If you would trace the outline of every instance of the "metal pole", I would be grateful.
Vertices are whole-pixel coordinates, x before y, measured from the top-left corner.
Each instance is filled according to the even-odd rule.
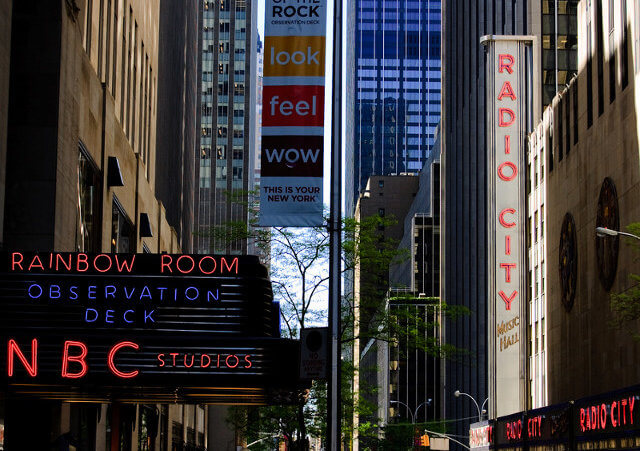
[[[332,105],[332,133],[331,166],[330,210],[329,225],[330,236],[329,275],[329,320],[330,358],[331,366],[328,380],[327,419],[327,449],[333,451],[340,450],[341,434],[341,395],[340,390],[341,354],[340,337],[341,275],[341,235],[342,229],[341,206],[341,186],[342,164],[341,139],[342,61],[342,0],[334,0],[333,48]]]

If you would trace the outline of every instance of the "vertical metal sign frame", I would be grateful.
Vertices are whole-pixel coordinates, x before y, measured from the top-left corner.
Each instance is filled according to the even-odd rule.
[[[526,192],[526,135],[532,128],[532,119],[538,116],[539,94],[537,86],[537,42],[534,36],[498,36],[490,35],[481,37],[481,43],[487,48],[486,69],[487,134],[488,214],[488,300],[489,410],[490,416],[494,418],[526,409],[527,369],[527,251],[525,238],[527,215]]]
[[[329,228],[330,236],[329,277],[329,355],[330,366],[328,382],[326,450],[339,450],[341,438],[341,364],[340,326],[341,320],[341,242],[342,224],[341,209],[342,145],[341,140],[342,126],[341,103],[342,97],[342,0],[334,0],[333,46],[332,107],[331,185],[330,192],[330,207]]]

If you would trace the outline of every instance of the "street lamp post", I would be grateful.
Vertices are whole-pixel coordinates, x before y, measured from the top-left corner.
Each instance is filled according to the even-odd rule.
[[[478,403],[474,397],[466,393],[457,390],[453,393],[455,397],[460,397],[458,396],[463,395],[469,397],[474,403],[477,409],[478,415],[478,421],[482,421],[482,414],[486,412],[484,409],[485,404],[487,403],[489,398],[485,399],[482,405],[482,410],[480,407]]]
[[[414,413],[408,405],[400,401],[392,400],[390,400],[390,403],[394,403],[403,405],[408,411],[410,413],[412,421],[412,424],[415,424],[415,420],[418,413],[418,411],[423,405],[427,405],[427,406],[431,404],[432,400],[433,399],[429,398],[428,399],[419,405],[417,407],[415,411],[415,416]]]
[[[618,231],[611,229],[610,229],[603,227],[596,227],[596,232],[597,236],[601,237],[612,236],[617,236],[619,235],[631,237],[640,240],[640,237],[636,235],[630,233]]]

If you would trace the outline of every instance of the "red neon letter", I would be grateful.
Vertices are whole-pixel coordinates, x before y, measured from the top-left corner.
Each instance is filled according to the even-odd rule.
[[[505,135],[505,154],[510,154],[510,135]]]
[[[516,96],[511,85],[509,81],[505,81],[497,98],[498,100],[502,100],[503,97],[508,97],[515,101],[516,100]]]
[[[31,263],[28,269],[30,271],[35,267],[39,267],[40,269],[44,270],[44,267],[38,255],[35,255],[33,258]]]
[[[68,262],[65,262],[64,257],[60,254],[56,254],[56,262],[55,266],[57,272],[59,269],[59,265],[61,262],[63,267],[64,266],[68,272],[72,270],[72,254],[68,254]]]
[[[179,271],[184,274],[190,273],[194,269],[195,265],[195,262],[191,256],[187,255],[182,255],[177,259],[176,266],[178,270]],[[180,268],[180,264],[181,260],[185,259],[185,258],[191,261],[191,267],[187,270],[183,270]]]
[[[611,419],[612,425],[615,429],[617,426],[617,424],[614,412],[615,406],[616,408],[617,402],[615,401],[613,401],[611,405]]]
[[[226,357],[225,362],[227,367],[230,368],[234,368],[238,366],[239,362],[239,358],[235,355],[230,355]],[[232,367],[229,363],[229,358],[232,357],[235,359],[235,363]]]
[[[506,127],[512,125],[515,120],[515,114],[512,109],[506,108],[500,108],[498,109],[499,121],[499,127]],[[504,118],[505,112],[508,116],[509,114],[509,119],[505,120],[505,116]]]
[[[123,378],[132,378],[138,375],[140,371],[136,370],[131,372],[125,372],[119,371],[116,367],[114,363],[114,358],[117,351],[124,347],[129,347],[138,350],[140,346],[134,342],[124,341],[119,343],[118,343],[112,347],[108,355],[108,366],[112,373],[117,376]]]
[[[630,415],[630,423],[633,424],[633,410],[635,401],[635,397],[633,396],[632,395],[629,399]]]
[[[505,237],[505,255],[511,255],[511,242],[510,237],[511,236],[507,235]]]
[[[200,366],[202,368],[206,368],[210,365],[211,361],[211,360],[208,354],[203,354],[201,355]],[[205,366],[204,361],[205,356],[207,358],[207,362]]]
[[[505,306],[506,310],[510,310],[512,301],[514,300],[518,293],[518,292],[514,290],[511,295],[507,298],[507,297],[503,291],[500,291],[499,294],[502,299],[505,303]]]
[[[118,272],[123,272],[123,269],[127,269],[125,270],[130,273],[132,271],[135,259],[135,255],[134,254],[129,262],[125,258],[121,263],[117,254],[115,256],[116,264]]]
[[[501,262],[500,267],[505,269],[506,271],[505,275],[506,283],[509,283],[511,280],[511,269],[516,267],[516,263],[502,263]]]
[[[516,223],[514,222],[506,222],[504,215],[508,213],[509,214],[515,214],[516,210],[512,208],[506,208],[501,211],[499,215],[499,221],[502,226],[506,228],[510,228],[515,227]]]
[[[215,259],[211,256],[203,256],[198,265],[200,270],[203,274],[212,274],[216,269],[217,264],[216,263]],[[212,269],[209,271],[205,271],[202,264],[205,259],[210,259],[212,262]]]
[[[77,265],[77,271],[82,272],[84,272],[88,270],[89,266],[88,261],[88,257],[87,255],[83,253],[79,253],[77,256],[77,262],[76,267]],[[84,266],[84,269],[81,269],[81,262]]]
[[[221,267],[225,266],[228,272],[231,273],[232,269],[235,265],[235,274],[238,274],[238,257],[234,258],[231,264],[232,265],[229,265],[224,257],[221,260]]]
[[[512,55],[508,54],[500,54],[499,57],[499,73],[503,73],[503,70],[507,70],[508,73],[511,74],[513,73],[513,69],[512,66],[514,65],[515,61],[514,57]]]
[[[170,274],[172,271],[170,266],[172,262],[172,259],[171,255],[166,254],[162,254],[161,259],[161,273],[164,273],[165,266]],[[169,260],[166,262],[165,264],[165,260]]]
[[[62,362],[62,378],[81,378],[87,373],[88,369],[85,359],[88,352],[88,348],[84,343],[75,341],[65,341]],[[68,362],[78,362],[82,368],[80,372],[76,373],[70,373],[68,370]],[[76,356],[69,356],[69,346],[75,346],[81,349],[80,355]]]
[[[164,356],[164,354],[162,353],[157,355],[157,359],[158,359],[160,363],[157,365],[160,367],[164,367],[165,365],[165,361],[163,360]]]
[[[517,175],[517,168],[515,164],[511,162],[505,162],[501,164],[500,164],[498,168],[498,176],[504,181],[512,181]],[[508,176],[504,174],[504,168],[507,167],[511,169],[512,173],[512,174]]]
[[[252,367],[252,362],[250,360],[251,355],[245,355],[244,359],[247,364],[245,367],[247,369]]]
[[[8,376],[12,378],[14,371],[14,361],[13,357],[15,353],[31,377],[35,377],[37,374],[37,339],[32,339],[31,360],[31,366],[17,344],[15,340],[11,339],[8,342]]]
[[[23,256],[21,253],[17,252],[13,252],[12,255],[12,263],[11,270],[14,271],[16,266],[19,266],[19,268],[22,272],[24,270],[22,266]],[[20,257],[17,260],[16,257]]]
[[[111,256],[107,254],[97,254],[99,255],[95,256],[93,264],[94,264],[95,269],[99,272],[106,272],[111,269],[112,263]],[[98,259],[102,257],[102,258],[106,258],[108,261],[108,266],[105,268],[101,269],[97,267]]]

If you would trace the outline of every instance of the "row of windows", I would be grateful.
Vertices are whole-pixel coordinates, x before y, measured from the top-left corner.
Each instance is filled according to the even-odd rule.
[[[140,154],[148,172],[152,112],[156,81],[145,45],[141,38],[137,21],[134,17],[132,7],[127,10],[125,2],[122,9],[125,13],[120,16],[120,0],[107,0],[94,4],[94,0],[87,0],[87,7],[85,12],[84,35],[83,43],[90,60],[92,56],[93,39],[97,37],[97,75],[104,82],[115,100],[120,100],[120,121],[127,137],[134,150]],[[118,40],[117,31],[119,22],[122,24],[121,46],[117,45]],[[98,15],[98,29],[96,34],[93,28],[93,15]],[[118,87],[117,64],[119,57],[121,64],[121,68]]]
[[[619,10],[614,6],[619,3],[609,2],[609,30],[610,36],[614,37],[616,23],[621,24],[621,41],[618,47],[612,38],[609,44],[610,53],[608,58],[609,86],[609,104],[616,100],[617,80],[620,79],[620,89],[625,90],[629,82],[629,41],[627,27],[627,0],[622,0],[619,4]],[[557,148],[557,160],[562,161],[565,155],[570,153],[572,145],[576,145],[579,139],[578,114],[578,79],[575,79],[559,100],[554,117],[557,127],[557,144],[554,149],[552,133],[549,134],[549,172],[553,172],[554,153]],[[593,123],[594,100],[593,77],[593,59],[595,58],[598,72],[596,92],[597,98],[597,110],[599,116],[604,113],[605,98],[604,93],[605,83],[603,77],[605,60],[602,24],[602,0],[597,0],[596,5],[597,24],[596,31],[596,53],[591,52],[592,47],[591,0],[587,4],[587,45],[588,53],[586,77],[587,103],[587,128],[591,127]],[[640,21],[640,0],[636,0],[636,21]],[[640,58],[640,54],[636,52],[636,66],[640,70],[640,66],[637,62]],[[636,40],[637,52],[640,52],[640,42]],[[617,64],[617,57],[620,57],[620,65]],[[615,22],[617,16],[620,22]]]

